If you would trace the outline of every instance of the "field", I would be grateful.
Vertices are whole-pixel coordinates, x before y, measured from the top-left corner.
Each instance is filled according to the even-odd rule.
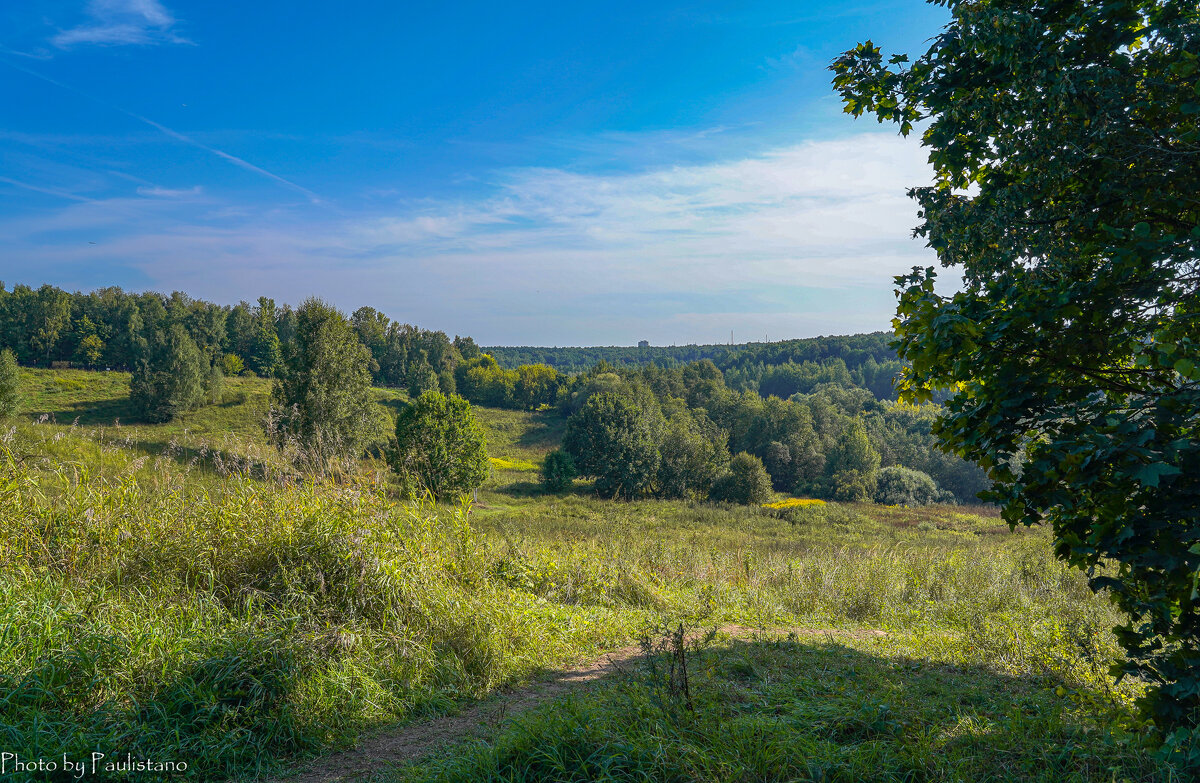
[[[323,755],[375,732],[399,732],[483,700],[502,701],[528,683],[645,637],[650,653],[588,686],[490,726],[482,737],[458,743],[401,767],[373,769],[375,780],[652,780],[661,781],[826,780],[1172,780],[1171,767],[1150,755],[1131,707],[1138,683],[1114,684],[1105,671],[1119,653],[1109,630],[1118,619],[1113,609],[1053,558],[1044,530],[1010,532],[989,509],[942,506],[914,509],[831,503],[779,510],[664,501],[621,503],[594,499],[583,482],[559,497],[543,495],[537,484],[537,462],[561,437],[563,422],[552,414],[476,409],[488,432],[493,473],[473,506],[443,507],[398,500],[382,463],[366,462],[360,474],[333,484],[298,474],[267,445],[261,427],[269,386],[261,379],[230,380],[222,401],[163,426],[132,424],[123,374],[22,370],[26,414],[0,432],[0,700],[0,749],[26,759],[88,756],[92,751],[189,764],[182,776],[211,781],[285,775],[308,762],[319,778]],[[672,659],[688,666],[687,692],[669,666]],[[404,395],[379,389],[380,403],[399,405]],[[674,644],[668,631],[682,628],[689,641]]]

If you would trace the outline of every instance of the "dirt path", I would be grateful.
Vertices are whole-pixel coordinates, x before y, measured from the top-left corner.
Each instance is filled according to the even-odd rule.
[[[406,726],[363,739],[355,748],[316,759],[296,773],[278,779],[277,783],[337,783],[357,780],[387,767],[418,759],[443,746],[488,735],[502,721],[576,690],[613,673],[639,659],[643,652],[639,646],[628,646],[609,651],[598,659],[554,672],[551,676],[508,691],[502,690],[494,696],[457,714]],[[853,631],[808,628],[763,630],[730,625],[719,628],[721,634],[738,639],[749,639],[755,636],[779,636],[791,633],[807,637],[865,638],[886,636],[886,632],[873,630]]]

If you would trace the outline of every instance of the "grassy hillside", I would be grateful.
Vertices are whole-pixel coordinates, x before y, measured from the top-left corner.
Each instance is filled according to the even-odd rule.
[[[561,421],[549,415],[481,409],[494,470],[473,509],[400,502],[378,466],[336,486],[294,475],[268,447],[259,427],[269,384],[252,378],[231,380],[223,401],[164,426],[132,424],[121,374],[22,370],[27,415],[2,431],[0,483],[0,734],[21,758],[83,756],[95,751],[188,762],[191,779],[248,778],[285,761],[346,745],[364,732],[420,720],[669,625],[697,629],[730,624],[785,631],[750,641],[715,640],[691,654],[691,708],[659,671],[631,670],[586,696],[559,702],[499,726],[488,743],[462,747],[382,778],[417,780],[1166,780],[1171,772],[1146,754],[1129,707],[1138,684],[1112,685],[1103,670],[1116,656],[1113,609],[1053,559],[1042,531],[1011,533],[986,509],[827,504],[787,512],[667,501],[616,503],[594,499],[582,483],[565,496],[544,496],[536,486],[536,462],[561,436]],[[380,389],[380,403],[395,405],[403,396]]]

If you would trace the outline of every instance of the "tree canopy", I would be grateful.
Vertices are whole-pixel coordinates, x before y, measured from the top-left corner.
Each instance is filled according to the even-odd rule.
[[[272,394],[275,431],[273,435],[278,442],[293,441],[301,447],[314,464],[323,464],[329,460],[356,456],[366,442],[377,434],[379,420],[370,393],[369,353],[341,312],[319,299],[309,298],[296,311],[296,333],[285,358],[281,377],[276,380]]]
[[[396,422],[396,444],[393,463],[398,472],[412,482],[415,488],[428,491],[438,500],[465,494],[479,487],[487,477],[489,468],[484,434],[475,419],[468,401],[457,395],[444,395],[436,391],[426,391],[400,413]]]
[[[206,393],[214,379],[200,350],[181,325],[175,323],[164,332],[155,332],[146,343],[142,356],[136,363],[130,378],[130,400],[141,416],[148,422],[166,422],[184,412],[200,407],[206,401]]]
[[[19,374],[18,366],[13,352],[7,348],[0,351],[0,418],[11,417],[17,413],[20,405]]]
[[[912,190],[924,222],[915,230],[964,281],[959,293],[939,294],[933,267],[901,277],[895,348],[909,364],[899,385],[907,398],[920,398],[941,387],[955,392],[934,431],[946,446],[985,467],[995,487],[987,497],[1001,504],[1009,524],[1053,524],[1057,555],[1088,572],[1094,589],[1107,588],[1130,619],[1118,633],[1130,658],[1123,670],[1153,683],[1146,705],[1161,728],[1194,725],[1200,713],[1200,366],[1200,17],[1195,0],[980,0],[948,3],[953,19],[924,55],[889,57],[869,41],[846,53],[831,66],[847,111],[896,123],[905,135],[919,128],[935,174],[932,184]]]

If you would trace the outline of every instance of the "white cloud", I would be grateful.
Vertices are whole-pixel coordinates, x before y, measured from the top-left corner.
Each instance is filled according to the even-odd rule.
[[[602,342],[724,341],[730,333],[771,339],[888,328],[893,307],[891,277],[932,261],[932,252],[909,236],[918,216],[905,190],[932,179],[918,143],[878,132],[837,140],[808,142],[738,159],[613,174],[534,168],[497,173],[491,190],[471,200],[423,201],[381,211],[376,198],[362,200],[371,213],[345,217],[345,211],[293,206],[279,212],[248,203],[224,203],[210,195],[197,211],[198,193],[142,189],[144,198],[65,206],[52,215],[0,222],[0,240],[24,251],[46,269],[70,269],[86,258],[134,268],[155,287],[228,302],[264,294],[295,302],[316,293],[347,309],[369,303],[396,318],[475,337],[485,343],[584,344]],[[109,233],[97,248],[53,241],[81,227]]]
[[[179,199],[201,195],[203,191],[202,187],[198,185],[187,189],[173,189],[150,185],[137,187],[137,193],[143,196],[157,198]]]
[[[761,280],[799,276],[824,284],[859,284],[879,269],[882,258],[901,263],[928,259],[928,253],[907,237],[916,221],[915,205],[905,196],[906,188],[929,180],[923,153],[914,142],[883,134],[865,134],[847,139],[805,143],[752,158],[701,165],[671,167],[630,174],[583,174],[554,169],[526,169],[506,172],[494,197],[478,203],[426,208],[423,215],[378,217],[346,225],[343,236],[359,256],[440,255],[445,258],[492,255],[520,265],[541,254],[575,257],[606,266],[630,263],[632,274],[663,287],[713,288],[754,273]],[[595,262],[592,254],[609,259]]]
[[[138,45],[164,43],[191,43],[173,31],[177,21],[168,10],[157,0],[90,0],[86,10],[90,22],[60,32],[51,38],[51,43],[60,48],[68,48],[82,44],[107,45]]]

